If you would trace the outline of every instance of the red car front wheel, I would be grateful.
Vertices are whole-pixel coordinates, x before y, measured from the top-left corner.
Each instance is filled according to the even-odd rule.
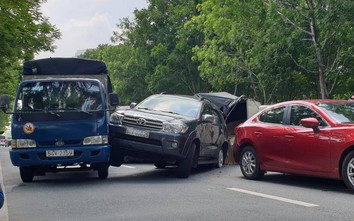
[[[346,185],[350,190],[354,191],[354,151],[353,151],[349,153],[345,158],[342,165],[342,177]]]

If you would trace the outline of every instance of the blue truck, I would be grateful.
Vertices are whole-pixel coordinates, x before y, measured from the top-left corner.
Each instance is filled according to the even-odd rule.
[[[53,172],[73,170],[97,170],[99,179],[107,179],[110,155],[110,146],[108,142],[109,129],[108,125],[110,109],[119,103],[118,95],[112,92],[112,87],[106,65],[102,61],[74,58],[46,58],[28,61],[23,64],[22,80],[18,87],[17,93],[14,99],[13,111],[8,113],[11,97],[7,95],[0,95],[0,108],[6,113],[12,114],[11,127],[12,139],[10,153],[11,162],[15,166],[19,167],[20,175],[23,182],[32,182],[34,177],[44,175],[48,172]]]

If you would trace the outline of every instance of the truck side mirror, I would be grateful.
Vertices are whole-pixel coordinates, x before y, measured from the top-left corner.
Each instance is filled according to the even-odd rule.
[[[10,99],[8,95],[0,95],[0,107],[2,110],[2,111],[6,113],[7,109],[8,110],[10,106]]]
[[[110,93],[109,96],[109,103],[111,106],[115,106],[119,105],[119,98],[117,94],[115,93]]]

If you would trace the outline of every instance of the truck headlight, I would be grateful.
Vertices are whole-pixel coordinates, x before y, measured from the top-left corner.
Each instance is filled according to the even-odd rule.
[[[124,116],[122,114],[116,113],[112,113],[110,116],[110,122],[116,124],[122,124],[122,123]]]
[[[11,145],[12,148],[36,148],[36,144],[35,140],[29,139],[13,139]]]
[[[170,122],[164,122],[163,124],[162,131],[173,133],[183,133],[187,131],[188,129],[188,127],[184,122],[177,120]]]
[[[108,142],[108,136],[106,135],[102,135],[104,136],[95,136],[85,137],[83,141],[83,145],[92,145],[103,144],[107,144]]]

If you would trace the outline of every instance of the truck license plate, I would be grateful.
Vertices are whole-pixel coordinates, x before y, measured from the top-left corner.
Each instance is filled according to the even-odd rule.
[[[128,127],[127,129],[126,127],[126,134],[129,135],[140,137],[147,138],[149,137],[149,131],[141,130],[133,128]]]
[[[46,153],[46,157],[61,157],[74,156],[74,151],[73,149],[70,149],[66,150],[47,150]]]

